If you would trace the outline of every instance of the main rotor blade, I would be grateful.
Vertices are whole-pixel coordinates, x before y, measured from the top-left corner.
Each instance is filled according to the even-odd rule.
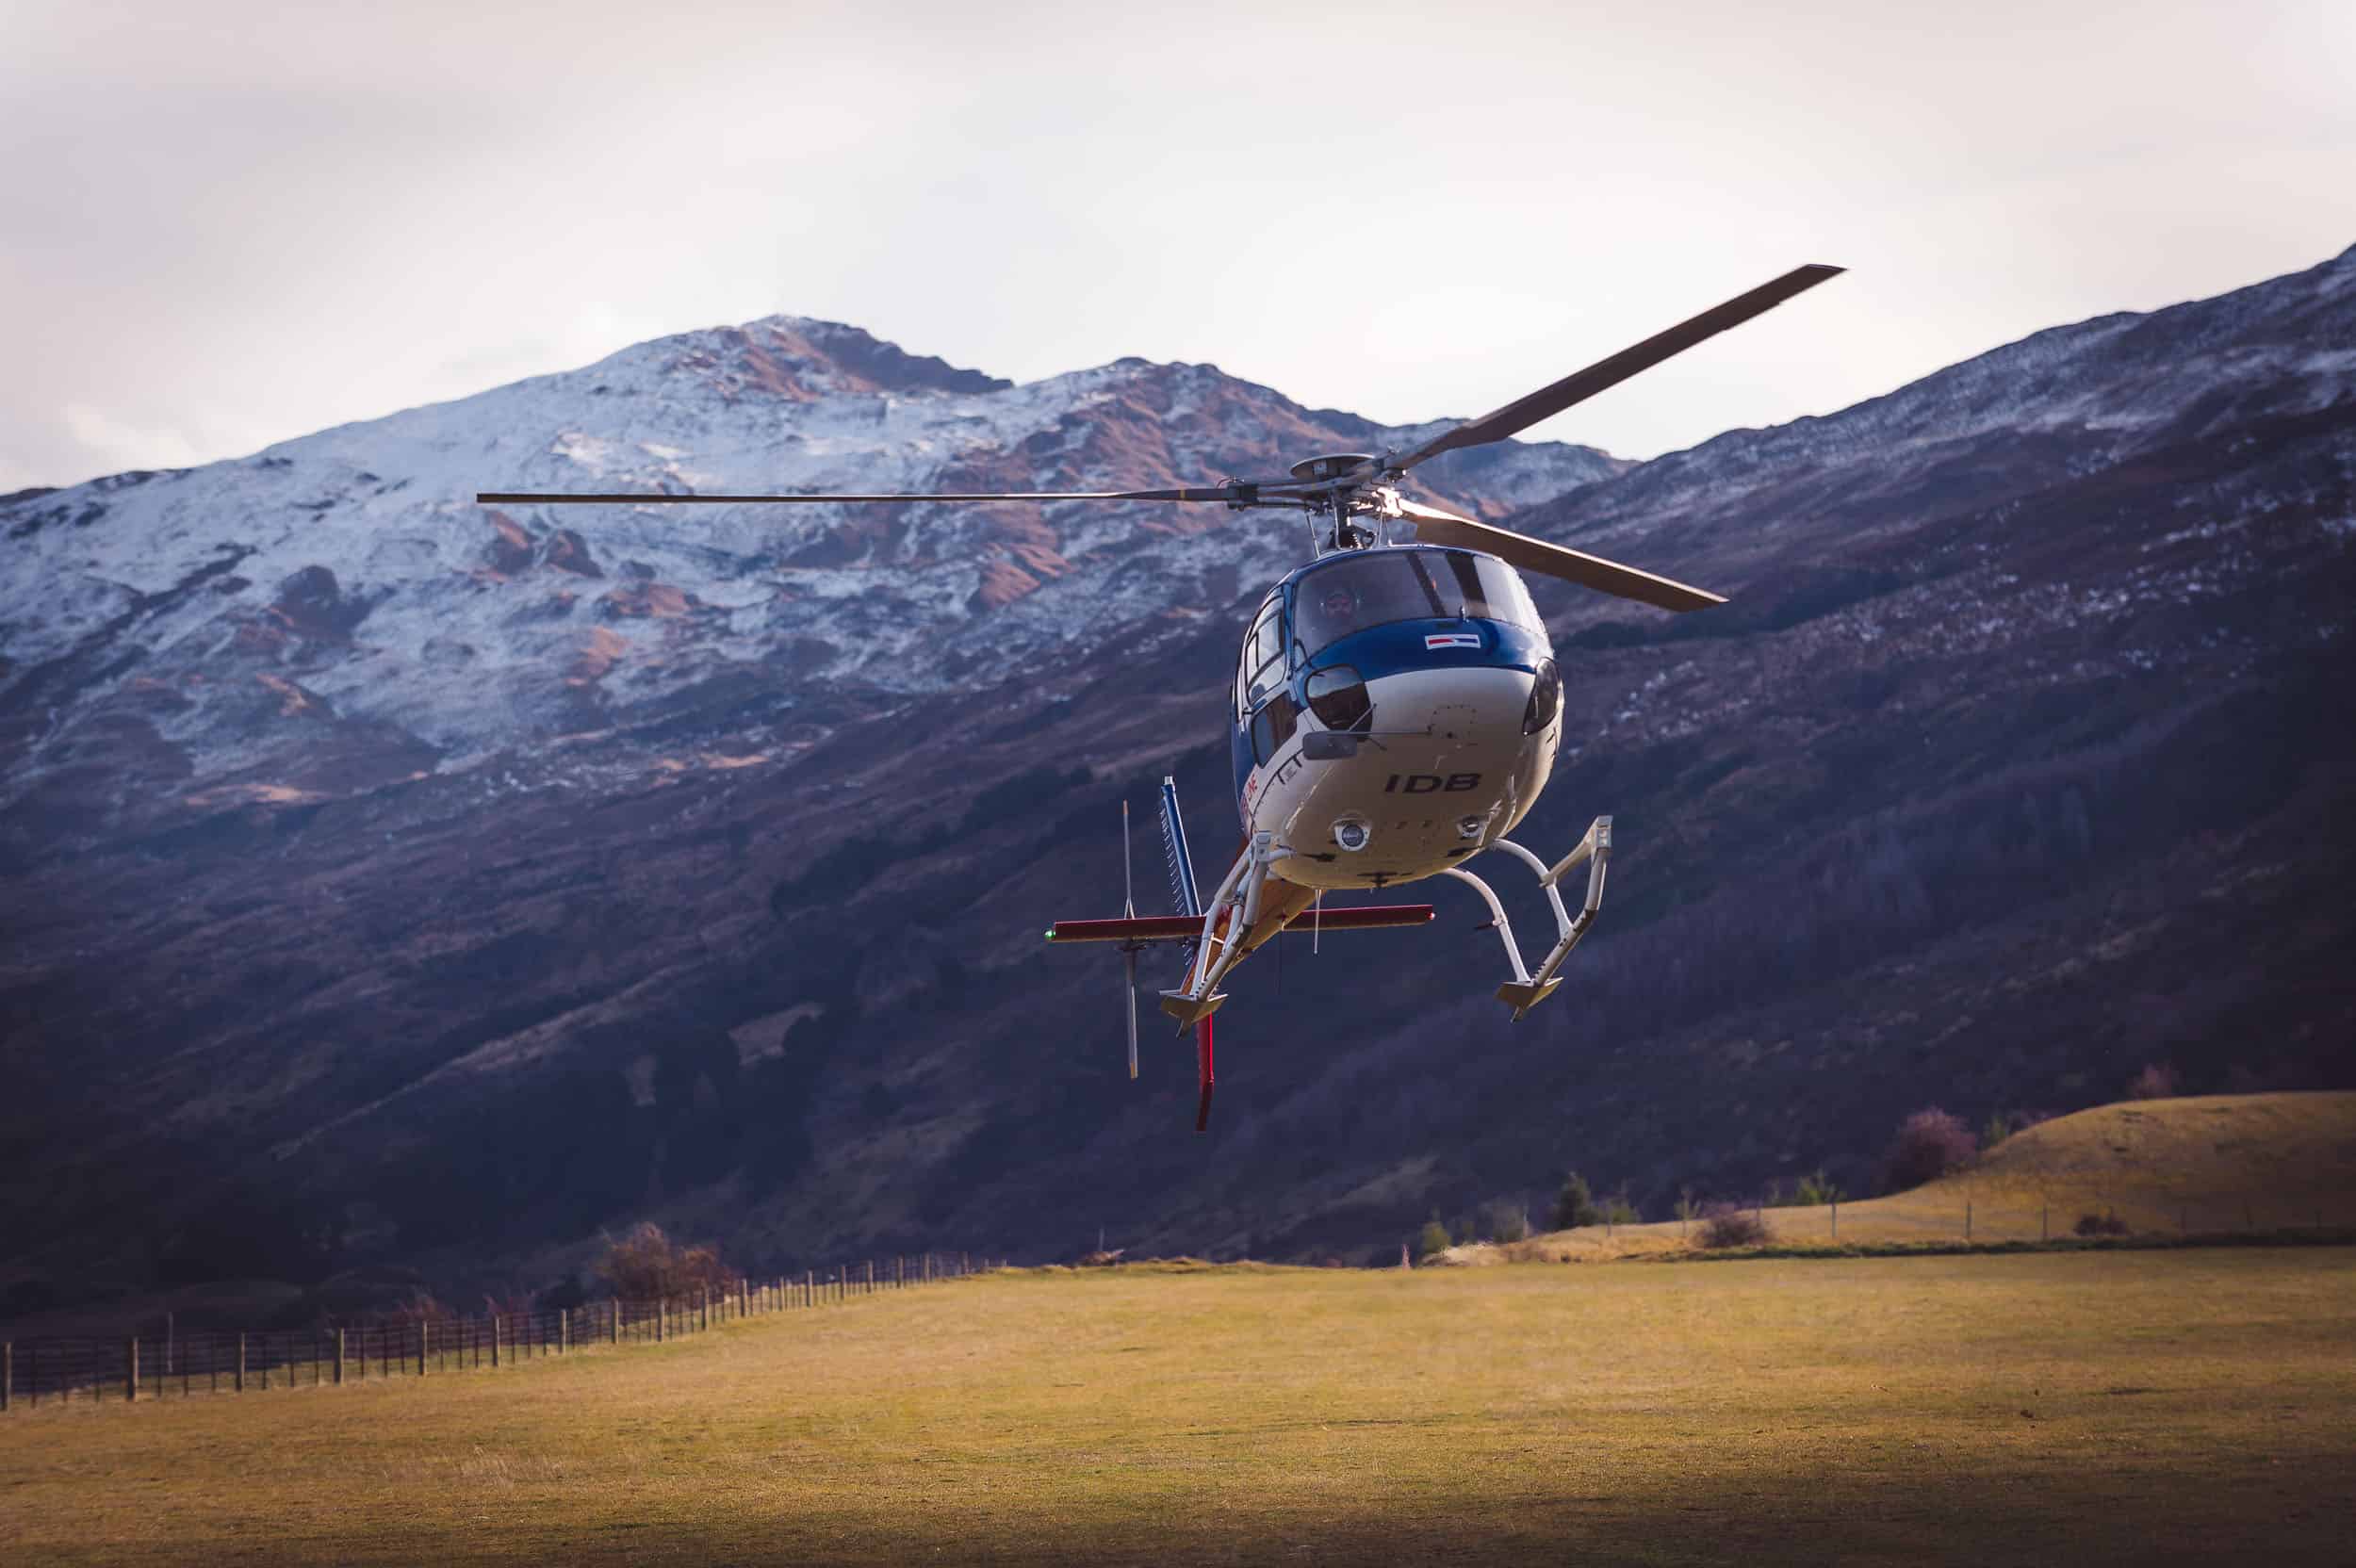
[[[1293,483],[1287,480],[1260,483],[1239,482],[1215,487],[1203,486],[1111,492],[956,493],[904,493],[883,494],[812,493],[723,495],[689,493],[477,493],[479,504],[681,504],[878,503],[1102,500],[1109,501],[1231,502],[1247,505],[1258,502],[1264,490]]]
[[[1493,554],[1519,568],[1560,579],[1618,596],[1677,612],[1687,612],[1726,603],[1723,596],[1633,567],[1408,501],[1399,502],[1401,514],[1415,522],[1417,542],[1471,548]]]
[[[1753,318],[1846,270],[1813,263],[1795,270],[1486,415],[1452,428],[1388,466],[1390,472],[1401,472],[1446,451],[1499,441],[1597,394],[1677,353]]]

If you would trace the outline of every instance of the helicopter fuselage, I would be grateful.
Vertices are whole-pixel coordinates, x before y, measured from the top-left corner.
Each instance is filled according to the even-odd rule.
[[[1551,773],[1561,724],[1560,683],[1547,633],[1517,575],[1499,559],[1475,551],[1417,546],[1387,546],[1327,555],[1293,573],[1269,592],[1248,632],[1233,693],[1232,751],[1238,808],[1247,838],[1264,831],[1287,853],[1269,868],[1269,877],[1303,890],[1297,904],[1317,890],[1379,889],[1436,874],[1469,858],[1512,830],[1535,804]]]

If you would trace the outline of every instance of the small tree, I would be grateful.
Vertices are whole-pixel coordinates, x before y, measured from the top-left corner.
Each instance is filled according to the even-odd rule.
[[[1573,1171],[1568,1173],[1556,1200],[1549,1226],[1557,1232],[1602,1223],[1603,1215],[1595,1202],[1588,1184],[1579,1173]]]
[[[1624,1187],[1606,1197],[1599,1205],[1599,1217],[1604,1224],[1614,1226],[1641,1223],[1641,1213],[1628,1198]]]
[[[681,1297],[699,1289],[726,1290],[740,1278],[724,1264],[711,1247],[683,1247],[672,1241],[659,1226],[644,1221],[618,1239],[611,1240],[596,1270],[611,1284],[617,1298],[638,1300]]]
[[[1527,1239],[1530,1232],[1526,1209],[1520,1202],[1507,1200],[1498,1200],[1488,1205],[1485,1214],[1485,1229],[1489,1238],[1499,1243],[1515,1243]]]
[[[1885,1159],[1885,1184],[1892,1191],[1904,1190],[1925,1184],[1967,1164],[1977,1150],[1976,1138],[1958,1118],[1934,1106],[1912,1114],[1902,1124]]]
[[[2148,1100],[2175,1097],[2179,1092],[2179,1075],[2170,1064],[2154,1063],[2146,1065],[2127,1086],[2126,1094],[2129,1100]]]
[[[1799,1179],[1794,1197],[1795,1203],[1801,1206],[1820,1206],[1837,1203],[1844,1198],[1845,1194],[1839,1184],[1830,1180],[1821,1166],[1814,1171]]]
[[[1419,1260],[1429,1259],[1448,1250],[1452,1244],[1448,1229],[1434,1213],[1422,1228],[1418,1235],[1415,1247],[1416,1255]]]

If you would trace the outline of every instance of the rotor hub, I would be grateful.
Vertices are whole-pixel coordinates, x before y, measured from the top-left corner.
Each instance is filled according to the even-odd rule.
[[[1294,480],[1312,482],[1331,481],[1360,470],[1375,460],[1372,454],[1353,453],[1333,453],[1311,457],[1292,466],[1289,471]]]

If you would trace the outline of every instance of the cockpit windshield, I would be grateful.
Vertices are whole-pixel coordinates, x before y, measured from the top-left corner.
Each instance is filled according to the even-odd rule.
[[[1496,619],[1537,629],[1541,623],[1519,579],[1499,561],[1464,551],[1375,549],[1319,566],[1298,580],[1294,590],[1294,624],[1301,645],[1312,654],[1346,635],[1367,627],[1403,619],[1469,617]]]
[[[1435,616],[1443,613],[1406,551],[1376,550],[1350,556],[1304,576],[1296,585],[1294,599],[1296,634],[1305,649],[1313,653],[1340,638],[1366,627],[1402,619]]]

